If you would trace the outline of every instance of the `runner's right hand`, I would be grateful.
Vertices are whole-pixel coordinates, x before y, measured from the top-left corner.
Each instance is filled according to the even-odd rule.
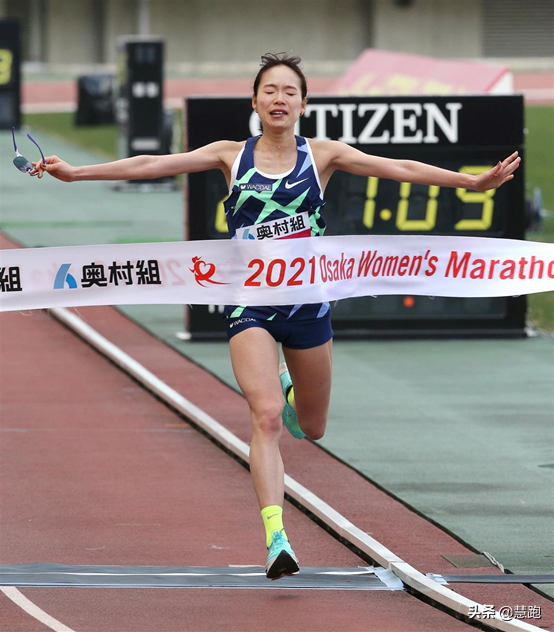
[[[54,177],[65,182],[72,182],[75,178],[75,168],[56,156],[49,156],[45,158],[46,166],[42,161],[32,162],[34,169],[30,173],[31,176],[38,174],[39,179],[43,177],[44,172],[47,172]]]

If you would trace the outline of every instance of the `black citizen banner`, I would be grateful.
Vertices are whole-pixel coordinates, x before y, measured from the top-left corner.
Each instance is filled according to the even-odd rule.
[[[490,168],[517,149],[523,158],[523,99],[519,96],[443,97],[318,97],[310,99],[304,116],[300,120],[296,133],[309,138],[339,140],[367,153],[399,159],[416,160],[463,173],[476,174]],[[524,181],[521,169],[514,179],[497,190],[482,192],[411,184],[338,172],[333,175],[325,192],[326,235],[364,234],[371,235],[404,235],[423,234],[524,239]],[[383,296],[340,301],[333,309],[333,326],[337,336],[457,336],[524,336],[526,298],[486,298],[478,299]],[[217,140],[243,140],[261,133],[259,119],[252,110],[250,98],[190,98],[185,101],[184,149],[191,150]],[[219,171],[189,174],[185,188],[186,212],[185,239],[229,239],[222,203],[229,193],[223,176]],[[187,326],[194,339],[224,336],[220,305],[188,309]]]
[[[398,146],[413,146],[481,148],[488,146],[520,146],[523,142],[523,96],[508,96],[412,97],[314,97],[309,99],[305,114],[300,120],[298,133],[309,138],[341,140],[355,146],[366,145],[369,153],[382,153],[374,150],[377,144],[386,152]],[[259,125],[258,118],[252,110],[250,98],[239,97],[193,98],[186,99],[188,118],[198,122],[200,116],[203,124],[190,126],[187,131],[190,148],[195,148],[216,140],[242,140],[255,134]]]

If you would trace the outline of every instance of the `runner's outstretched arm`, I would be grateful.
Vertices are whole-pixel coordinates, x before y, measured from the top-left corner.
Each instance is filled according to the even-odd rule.
[[[121,180],[152,179],[218,168],[225,168],[225,154],[234,149],[236,154],[237,143],[230,141],[218,141],[190,152],[166,155],[143,155],[101,164],[85,166],[73,166],[56,156],[50,156],[46,158],[46,166],[40,161],[32,163],[34,169],[29,175],[37,174],[40,179],[45,172],[62,181],[69,182],[88,180]]]
[[[391,159],[367,154],[339,141],[328,141],[326,149],[330,166],[334,168],[358,175],[371,176],[390,179],[402,182],[471,189],[482,191],[497,188],[514,177],[513,173],[518,167],[521,160],[517,151],[503,161],[499,161],[495,167],[478,175],[465,174],[436,167],[416,161]]]

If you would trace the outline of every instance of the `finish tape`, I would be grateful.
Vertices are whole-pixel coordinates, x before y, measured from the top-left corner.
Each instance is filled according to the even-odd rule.
[[[139,304],[258,305],[290,305],[331,301],[352,297],[390,295],[410,295],[456,297],[486,297],[513,296],[554,290],[554,244],[493,238],[436,236],[362,236],[357,235],[273,240],[245,239],[0,250],[0,311],[79,306]]]

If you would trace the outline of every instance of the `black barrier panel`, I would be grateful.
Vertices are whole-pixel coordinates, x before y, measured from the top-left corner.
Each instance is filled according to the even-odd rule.
[[[114,123],[113,101],[113,76],[105,74],[99,74],[95,75],[85,75],[78,78],[78,106],[76,114],[75,123],[78,126],[102,125]]]
[[[307,138],[341,140],[364,152],[397,159],[416,160],[454,171],[480,173],[518,149],[523,159],[523,99],[519,96],[454,97],[317,97],[310,100],[296,132]],[[367,234],[415,235],[420,234],[525,239],[524,171],[520,169],[513,180],[497,190],[480,192],[402,183],[338,171],[331,178],[325,192],[326,235]],[[526,298],[443,298],[384,296],[343,300],[333,307],[333,327],[337,337],[384,336],[523,336],[525,329]],[[191,150],[217,140],[241,140],[260,133],[258,117],[253,113],[250,98],[189,98],[185,105],[184,148]],[[186,239],[228,239],[223,203],[228,193],[223,175],[218,170],[188,175]],[[194,339],[223,337],[222,306],[196,306],[187,311],[187,327]]]
[[[0,129],[21,128],[21,77],[20,73],[21,55],[21,34],[20,23],[16,20],[0,20]]]
[[[118,154],[120,158],[133,157],[139,155],[160,155],[168,152],[168,136],[166,120],[163,109],[163,78],[164,42],[156,38],[125,36],[118,39],[118,64],[116,114],[118,125]],[[170,182],[174,179],[169,177],[152,180],[132,180],[133,183],[161,184]]]

